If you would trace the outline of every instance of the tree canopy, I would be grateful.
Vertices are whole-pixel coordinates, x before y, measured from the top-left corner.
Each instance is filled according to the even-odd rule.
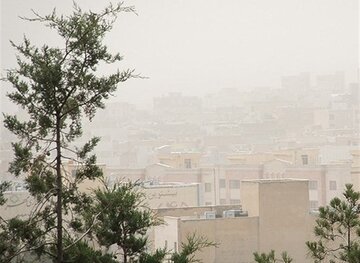
[[[255,262],[260,263],[290,263],[293,261],[291,257],[286,253],[288,252],[282,252],[281,254],[281,258],[276,258],[274,249],[273,251],[272,249],[269,253],[259,253],[257,252],[253,253]]]
[[[139,258],[139,256],[145,252],[148,246],[147,231],[153,226],[157,225],[161,222],[146,205],[145,200],[145,194],[139,189],[141,184],[128,181],[118,184],[113,185],[115,186],[96,190],[92,206],[84,213],[85,223],[85,228],[90,228],[92,224],[92,215],[97,214],[97,220],[92,228],[90,234],[95,236],[99,245],[107,249],[114,246],[121,251],[118,257],[122,262],[126,263]]]
[[[14,89],[6,96],[28,114],[24,120],[15,115],[4,114],[4,126],[18,137],[19,141],[13,143],[14,158],[9,167],[9,171],[15,176],[24,179],[28,191],[37,202],[27,218],[19,217],[8,219],[0,217],[0,262],[22,262],[30,259],[39,262],[88,262],[109,263],[122,262],[161,263],[166,256],[170,255],[174,263],[201,262],[193,257],[195,252],[213,244],[203,237],[190,236],[187,244],[182,244],[182,250],[178,253],[168,252],[166,248],[157,250],[153,253],[147,253],[148,240],[146,234],[149,228],[160,222],[144,204],[144,195],[138,190],[138,183],[126,182],[89,193],[80,191],[79,187],[84,180],[103,180],[103,172],[97,165],[96,156],[91,152],[100,140],[97,136],[91,139],[81,147],[75,147],[75,141],[82,136],[82,122],[84,117],[91,119],[95,116],[97,109],[104,108],[105,102],[116,90],[119,84],[135,76],[133,70],[117,71],[103,75],[98,72],[98,66],[112,64],[122,60],[121,54],[110,52],[104,42],[104,37],[112,28],[120,12],[135,12],[134,7],[127,7],[120,3],[116,5],[111,4],[100,12],[84,11],[75,4],[73,12],[67,16],[57,14],[55,10],[50,14],[43,16],[35,12],[33,18],[24,18],[30,22],[39,22],[57,33],[60,39],[57,47],[45,44],[40,47],[33,45],[26,36],[21,44],[11,43],[17,53],[17,67],[8,71],[4,80],[10,83]],[[0,185],[0,206],[6,202],[3,193],[10,184],[6,182]],[[74,170],[68,171],[70,161]],[[116,255],[119,250],[122,256]],[[115,246],[116,251],[110,250]]]
[[[319,215],[316,221],[316,225],[314,228],[314,233],[317,238],[317,241],[308,241],[306,244],[315,263],[322,262],[345,262],[356,263],[360,262],[360,230],[359,207],[360,193],[354,190],[352,184],[347,184],[343,194],[344,198],[342,200],[338,197],[333,198],[328,206],[322,207],[319,208]]]
[[[24,120],[15,115],[4,114],[4,126],[20,139],[12,144],[15,159],[10,163],[9,170],[12,174],[25,180],[28,190],[37,200],[37,204],[28,218],[15,218],[8,220],[1,218],[0,225],[0,262],[7,262],[26,252],[33,253],[40,257],[45,255],[57,262],[64,262],[65,254],[75,248],[74,244],[80,245],[81,235],[77,237],[76,230],[71,230],[77,213],[90,204],[91,200],[89,196],[79,191],[78,186],[84,179],[94,179],[102,176],[102,171],[96,164],[96,156],[90,153],[98,142],[100,138],[93,138],[81,148],[74,147],[73,142],[82,135],[82,117],[93,118],[98,108],[104,108],[104,101],[112,95],[120,84],[133,76],[133,70],[118,71],[103,75],[97,72],[98,66],[112,64],[122,60],[121,54],[110,52],[104,42],[104,37],[112,28],[119,12],[135,12],[134,8],[120,4],[110,5],[100,12],[84,11],[74,3],[73,13],[67,16],[57,14],[55,10],[50,14],[43,16],[34,12],[34,18],[24,18],[30,22],[39,22],[57,33],[60,40],[57,46],[50,46],[46,43],[39,47],[35,45],[25,36],[22,43],[18,44],[11,42],[17,53],[17,67],[8,71],[4,80],[10,83],[14,89],[7,95],[10,100],[21,107],[28,114]],[[67,173],[64,164],[68,160],[78,165],[75,173],[71,175]],[[3,184],[0,188],[2,193],[7,185]],[[4,198],[0,194],[0,202],[4,203]],[[64,240],[73,242],[67,245]]]

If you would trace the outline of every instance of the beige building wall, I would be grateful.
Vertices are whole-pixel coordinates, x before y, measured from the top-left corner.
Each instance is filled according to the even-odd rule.
[[[332,163],[334,164],[330,164],[325,167],[326,171],[326,179],[324,187],[325,187],[325,192],[326,196],[325,200],[325,204],[329,204],[331,199],[342,196],[346,184],[348,184],[352,182],[351,171],[351,164],[347,163],[342,164],[340,163]]]
[[[257,154],[251,153],[238,153],[240,154],[232,155],[228,156],[227,159],[229,160],[230,164],[253,165],[258,165],[263,163],[274,159],[274,156],[270,153],[255,153]]]
[[[159,153],[157,158],[158,158],[159,163],[164,164],[170,166],[174,168],[182,168],[189,169],[198,168],[199,166],[200,161],[201,153],[195,152],[171,152],[169,153]]]
[[[308,193],[309,191],[309,201],[311,210],[316,210],[320,206],[324,206],[326,203],[326,169],[321,166],[302,166],[300,167],[289,167],[286,171],[286,177],[297,179],[307,179],[309,182]]]
[[[259,184],[255,183],[246,183],[246,181],[242,182],[241,192],[242,206],[248,213],[249,217],[258,217],[260,213],[260,204],[259,206],[260,199]]]
[[[100,179],[92,180],[86,179],[81,182],[78,186],[79,191],[88,193],[99,188],[103,187],[103,183]],[[70,162],[64,163],[64,169],[63,171],[64,175],[70,182],[74,180],[76,172],[79,168],[80,170],[82,166],[71,161]],[[106,166],[103,164],[98,164],[99,168],[104,172],[106,170]]]
[[[319,164],[319,156],[320,152],[318,148],[307,148],[303,149],[296,149],[294,152],[294,159],[293,163],[296,165],[305,165],[303,166],[310,165],[315,165]]]
[[[254,165],[261,165],[267,162],[278,159],[284,161],[288,162],[294,165],[313,165],[318,164],[319,160],[319,149],[315,148],[298,148],[300,149],[294,148],[296,149],[291,149],[279,150],[270,152],[250,153],[242,153],[228,156],[228,159],[231,164]]]
[[[200,205],[199,202],[200,198],[199,185],[195,183],[191,184],[178,184],[175,183],[171,184],[166,184],[146,185],[142,188],[146,196],[146,202],[149,207],[153,209],[160,208],[166,208],[187,207],[191,207]]]
[[[165,225],[156,228],[155,233],[155,247],[160,248],[166,246],[173,251],[179,251],[181,244],[187,242],[187,237],[193,234],[206,237],[208,240],[218,243],[217,247],[212,247],[206,248],[202,251],[196,254],[196,258],[200,259],[204,262],[209,263],[224,262],[243,262],[252,262],[253,257],[252,253],[254,252],[253,248],[257,247],[258,239],[258,218],[252,218],[248,217],[240,218],[220,218],[215,220],[209,219],[196,219],[165,216],[164,221]]]
[[[268,161],[261,165],[220,165],[213,168],[195,169],[175,169],[157,166],[157,165],[148,169],[153,171],[148,173],[150,179],[156,178],[161,182],[179,182],[190,183],[195,182],[199,183],[202,194],[200,204],[211,205],[236,204],[241,202],[241,181],[251,179],[269,179],[288,178],[309,179],[309,187],[310,201],[312,209],[316,209],[327,204],[332,197],[341,195],[344,184],[351,182],[350,169],[350,164],[344,163],[325,165],[293,165],[286,161],[279,159],[275,159]],[[352,176],[353,180],[360,177]]]
[[[173,217],[167,216],[169,217],[164,218],[164,224],[156,227],[153,231],[153,234],[149,237],[152,237],[152,242],[154,245],[154,249],[161,248],[166,248],[171,251],[173,252],[178,251],[179,234],[178,229],[178,227],[180,219],[179,217]]]
[[[176,249],[180,248],[181,242],[185,242],[188,235],[195,232],[199,235],[206,235],[209,240],[217,242],[220,246],[207,248],[202,252],[197,254],[197,258],[202,258],[205,263],[246,263],[253,262],[253,252],[268,252],[273,249],[280,253],[285,250],[294,258],[294,262],[312,262],[307,256],[306,241],[314,239],[312,234],[315,221],[315,217],[309,212],[308,180],[280,179],[278,180],[250,180],[242,182],[242,187],[243,211],[248,211],[248,216],[229,218],[206,219],[202,216],[192,216],[188,214],[164,217],[165,225],[155,228],[154,233],[156,248],[163,247],[164,243],[169,244]]]
[[[257,165],[225,165],[221,166],[217,169],[218,177],[218,184],[217,191],[220,192],[216,195],[217,197],[217,204],[235,204],[241,202],[241,181],[245,179],[257,179],[262,178],[263,170],[261,166]],[[220,185],[220,179],[223,183],[223,185]]]
[[[251,179],[267,179],[288,178],[309,179],[309,197],[312,210],[316,210],[320,206],[324,206],[335,196],[341,195],[345,184],[353,181],[355,185],[360,185],[360,176],[355,176],[356,172],[356,161],[353,165],[352,172],[350,170],[351,163],[333,163],[326,165],[319,165],[319,149],[313,148],[307,148],[305,149],[298,149],[282,150],[265,153],[241,154],[234,156],[242,158],[241,164],[232,164],[216,165],[199,168],[193,168],[189,169],[181,168],[174,168],[168,165],[159,163],[151,165],[143,169],[134,169],[133,173],[130,169],[125,169],[117,174],[128,175],[130,180],[134,178],[147,181],[153,180],[159,182],[199,183],[200,198],[199,205],[212,205],[235,204],[241,203],[241,181]]]
[[[171,182],[194,183],[201,183],[201,177],[203,169],[198,168],[196,169],[179,169],[173,168],[167,165],[157,163],[146,167],[144,177],[144,181]]]
[[[259,244],[258,251],[269,251],[273,249],[278,252],[287,251],[293,257],[295,262],[306,262],[305,258],[307,253],[305,242],[310,239],[313,226],[313,222],[309,212],[308,180],[285,180],[263,180],[247,181],[243,182],[244,185],[249,184],[253,184],[258,185],[258,190],[259,200],[258,204],[259,214]],[[244,210],[251,209],[244,204]],[[252,191],[255,189],[246,189]]]
[[[104,173],[105,177],[109,178],[112,180],[122,180],[125,178],[128,180],[134,181],[141,180],[145,180],[145,169],[133,169],[119,168],[109,167],[105,167]]]
[[[210,240],[218,243],[218,247],[213,247],[205,249],[202,252],[198,253],[198,258],[202,259],[205,262],[213,263],[222,262],[251,262],[253,258],[253,248],[257,247],[258,239],[258,218],[243,217],[245,218],[220,218],[216,220],[207,219],[197,220],[181,220],[180,223],[181,224],[180,229],[181,229],[180,236],[182,242],[186,242],[187,233],[194,233],[205,236]]]
[[[360,191],[360,149],[359,149],[351,152],[352,157],[351,172],[351,176],[352,182],[356,191]]]

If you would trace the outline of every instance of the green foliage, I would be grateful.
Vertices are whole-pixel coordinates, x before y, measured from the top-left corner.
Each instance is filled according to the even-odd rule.
[[[140,191],[140,184],[136,182],[127,182],[125,183],[115,184],[112,188],[106,187],[95,191],[94,201],[93,205],[89,207],[89,209],[84,211],[85,224],[88,229],[91,225],[91,235],[95,236],[99,244],[106,248],[115,245],[121,250],[123,262],[127,262],[131,258],[135,259],[145,251],[147,244],[147,230],[153,226],[159,224],[159,220],[154,215],[149,208],[144,205],[145,197],[144,193]],[[96,215],[96,223],[91,219],[94,214]]]
[[[271,250],[268,254],[264,253],[258,254],[260,253],[255,252],[254,255],[253,253],[255,262],[260,263],[274,263],[278,262],[285,263],[290,263],[293,261],[291,257],[286,253],[288,252],[282,252],[281,257],[281,259],[277,259],[275,256],[275,251],[273,250]]]
[[[82,135],[82,123],[83,115],[92,120],[98,108],[104,108],[104,102],[116,90],[118,85],[132,77],[133,70],[119,71],[104,75],[97,73],[97,66],[111,64],[123,59],[118,53],[112,54],[103,43],[104,37],[112,28],[117,16],[121,12],[134,12],[134,7],[126,7],[121,3],[115,5],[110,5],[99,13],[89,11],[84,12],[76,4],[72,13],[68,16],[58,15],[54,10],[51,14],[43,16],[34,12],[34,18],[24,18],[30,22],[39,22],[57,33],[59,40],[55,48],[45,44],[40,47],[33,45],[26,36],[20,44],[11,43],[17,53],[17,68],[8,70],[5,80],[13,86],[13,90],[7,95],[12,102],[20,106],[28,115],[23,121],[12,115],[4,114],[4,126],[19,138],[18,142],[13,143],[14,157],[8,170],[15,176],[24,176],[29,192],[37,199],[37,203],[28,219],[0,220],[0,246],[1,262],[7,262],[25,252],[62,263],[65,256],[67,261],[88,262],[84,259],[77,258],[78,254],[74,249],[89,248],[77,238],[72,237],[78,235],[77,231],[84,231],[84,226],[76,218],[76,214],[90,206],[92,201],[86,194],[79,192],[78,186],[83,180],[101,178],[103,172],[96,165],[96,156],[90,154],[100,139],[94,138],[80,148],[72,147],[73,142]],[[65,171],[64,160],[72,160],[78,168],[74,178]],[[0,204],[4,203],[3,191],[7,185],[0,185]],[[74,246],[66,245],[69,240],[76,242]]]
[[[6,200],[6,198],[4,196],[4,192],[9,189],[10,185],[11,185],[10,182],[5,182],[7,181],[0,183],[0,206],[4,204],[5,204]]]
[[[29,161],[32,157],[31,148],[27,146],[23,146],[19,143],[12,143],[12,145],[15,157],[14,161],[10,164],[9,171],[11,173],[15,175],[15,176],[19,176],[23,171],[25,173],[29,171],[30,167],[30,165]]]
[[[205,236],[199,236],[195,233],[187,235],[187,241],[181,244],[181,248],[180,252],[172,251],[167,250],[167,248],[157,249],[153,254],[144,252],[140,255],[139,260],[133,262],[142,263],[161,263],[165,262],[180,263],[189,263],[202,262],[201,259],[197,259],[195,256],[195,253],[201,251],[206,248],[215,246],[216,248],[217,244],[208,240]]]
[[[19,138],[18,142],[13,143],[14,157],[8,170],[14,175],[24,177],[29,191],[37,202],[29,217],[6,220],[0,217],[0,262],[20,262],[25,256],[39,262],[90,262],[109,263],[118,262],[114,255],[105,252],[115,245],[122,251],[121,262],[138,261],[151,263],[161,261],[166,255],[166,250],[159,250],[152,254],[146,254],[147,239],[146,233],[149,228],[159,223],[157,219],[144,204],[144,194],[138,191],[138,184],[132,182],[117,185],[110,189],[97,190],[93,196],[80,192],[78,186],[84,180],[102,179],[102,171],[96,164],[96,156],[90,153],[100,140],[95,137],[79,149],[73,146],[75,140],[82,136],[82,121],[84,116],[92,120],[98,108],[104,108],[104,101],[114,93],[119,84],[133,77],[133,70],[118,71],[107,75],[100,75],[97,71],[98,66],[119,62],[122,58],[119,53],[111,54],[103,43],[106,33],[111,30],[119,12],[134,12],[134,7],[125,7],[120,3],[116,5],[110,5],[101,12],[84,12],[75,4],[73,13],[68,16],[58,15],[54,10],[51,14],[43,16],[34,12],[35,17],[27,20],[33,22],[39,22],[57,33],[60,39],[54,48],[46,44],[40,47],[33,45],[26,36],[20,44],[11,43],[17,53],[17,68],[8,70],[5,80],[13,86],[13,90],[7,95],[12,102],[20,106],[29,115],[22,121],[14,115],[4,114],[4,126]],[[190,262],[201,262],[193,257],[195,252],[215,244],[202,237],[194,236],[189,236],[187,244],[182,244],[182,252],[173,254],[173,263]],[[77,168],[73,174],[68,173],[64,161],[69,159]],[[6,202],[3,193],[8,185],[3,183],[0,187],[0,204]],[[84,240],[90,240],[106,250],[96,250]]]
[[[34,227],[34,223],[32,220],[22,219],[16,217],[6,221],[2,221],[0,225],[0,262],[9,262],[18,256],[18,250],[19,246],[22,246],[22,252],[32,252],[36,255],[40,255],[43,253],[45,238],[43,230],[36,227]]]
[[[112,258],[117,262],[162,263],[166,258],[170,258],[172,263],[181,263],[202,262],[195,258],[195,253],[209,246],[216,246],[216,244],[209,241],[203,236],[198,237],[196,234],[188,235],[186,243],[182,243],[180,253],[167,251],[167,248],[159,249],[151,253],[147,252],[148,243],[147,236],[148,230],[152,227],[162,223],[145,204],[145,194],[141,191],[141,182],[129,182],[117,183],[112,187],[105,187],[94,191],[94,195],[87,206],[82,206],[81,216],[72,221],[72,227],[79,232],[86,232],[86,234],[91,240],[96,241],[97,244],[104,252],[116,247],[119,252]]]
[[[169,253],[166,248],[163,249],[158,249],[152,254],[144,252],[139,256],[139,260],[138,263],[163,263],[165,258]]]
[[[96,250],[85,241],[82,240],[78,242],[75,242],[75,240],[65,240],[65,246],[71,246],[66,250],[64,254],[64,261],[67,262],[72,263],[70,262],[77,263],[89,263],[87,262],[96,263],[115,263],[118,261],[115,261],[114,256],[111,254],[105,254],[101,252],[103,251],[97,250]]]
[[[202,262],[201,259],[197,259],[195,254],[196,252],[200,252],[205,248],[207,248],[213,246],[217,247],[217,243],[210,241],[205,237],[203,236],[199,236],[195,233],[194,233],[187,236],[187,242],[185,243],[181,243],[181,248],[179,252],[174,252],[171,257],[172,262],[175,263],[189,263]]]
[[[315,236],[319,239],[316,241],[310,241],[306,242],[309,251],[315,262],[336,262],[341,261],[354,263],[359,262],[360,248],[360,238],[359,240],[360,230],[359,207],[360,193],[353,190],[353,185],[347,184],[343,194],[345,198],[341,199],[336,197],[330,201],[328,206],[319,208],[319,215],[314,230]]]

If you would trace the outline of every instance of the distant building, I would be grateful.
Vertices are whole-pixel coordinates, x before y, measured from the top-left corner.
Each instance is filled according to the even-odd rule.
[[[68,161],[70,162],[63,163],[63,176],[67,178],[67,182],[73,182],[75,181],[75,177],[78,170],[81,170],[82,166],[82,164],[76,163],[72,161]],[[84,179],[82,182],[77,185],[78,186],[78,190],[84,192],[90,192],[98,188],[103,186],[103,183],[99,180],[98,179],[92,180],[88,179]],[[97,164],[101,170],[105,171],[105,164]]]
[[[300,96],[305,95],[310,90],[311,86],[311,78],[310,73],[301,73],[297,75],[283,76],[281,80],[281,86],[283,90],[284,93],[289,94]]]
[[[182,169],[183,168],[187,169],[198,168],[199,166],[200,161],[201,153],[197,152],[172,152],[168,153],[159,153],[157,157],[159,162],[159,163],[167,165],[173,168],[178,168]]]
[[[354,150],[351,152],[353,160],[352,162],[351,171],[351,175],[353,184],[356,191],[360,191],[360,149],[356,149],[358,150]]]
[[[195,183],[199,184],[199,205],[210,205],[241,204],[241,181],[245,180],[291,178],[305,179],[309,180],[309,184],[310,206],[312,210],[317,210],[319,206],[325,206],[335,196],[340,196],[346,184],[352,182],[351,171],[351,163],[350,148],[336,150],[334,145],[332,153],[328,150],[320,148],[300,148],[280,150],[270,152],[250,153],[240,153],[228,155],[228,164],[200,165],[192,159],[192,155],[188,155],[180,153],[170,153],[163,156],[162,163],[158,163],[148,166],[144,169],[118,169],[116,173],[116,178],[127,178],[133,180],[153,181],[163,183],[179,182],[180,183]],[[187,159],[191,160],[191,167],[186,168],[185,161]],[[194,154],[196,161],[199,154]],[[192,165],[194,161],[196,165]]]
[[[341,71],[337,71],[337,72],[329,74],[319,75],[316,78],[316,86],[318,89],[333,93],[344,92],[345,86],[345,73]]]

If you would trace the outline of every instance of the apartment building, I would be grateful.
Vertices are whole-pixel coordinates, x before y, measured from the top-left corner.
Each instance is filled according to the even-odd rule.
[[[309,180],[310,208],[316,211],[318,207],[326,205],[333,197],[341,195],[346,183],[352,183],[351,168],[351,154],[344,154],[347,149],[342,149],[326,156],[322,156],[323,152],[320,148],[309,148],[289,149],[270,152],[250,153],[240,153],[229,155],[227,164],[219,164],[207,165],[199,164],[200,153],[188,153],[174,152],[166,154],[162,153],[157,156],[163,162],[150,165],[143,169],[124,169],[112,170],[111,177],[123,179],[162,182],[196,183],[199,184],[199,205],[208,205],[241,204],[241,193],[240,189],[242,180],[259,179],[293,178]],[[344,161],[340,159],[343,155]]]

